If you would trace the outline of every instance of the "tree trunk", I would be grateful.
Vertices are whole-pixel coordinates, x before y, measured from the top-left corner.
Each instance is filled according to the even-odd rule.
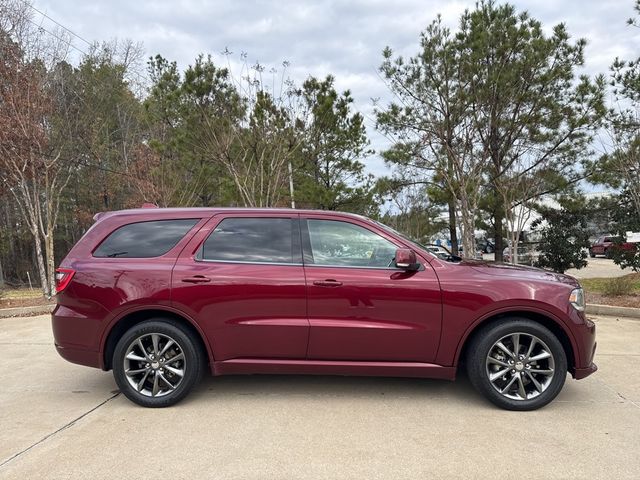
[[[19,262],[23,257],[17,249],[16,244],[17,246],[18,241],[16,233],[15,223],[13,216],[15,209],[8,200],[5,204],[5,212],[6,224],[8,235],[8,250],[7,255],[8,261],[6,274],[8,279],[15,279],[18,277],[17,266],[20,262]]]
[[[463,245],[463,257],[466,258],[473,259],[475,256],[475,214],[471,214],[471,212],[467,212],[462,215],[463,229],[462,235]]]
[[[490,122],[489,141],[489,152],[493,171],[490,172],[492,177],[491,186],[493,195],[494,209],[493,215],[494,225],[495,257],[495,261],[502,262],[503,258],[504,243],[503,238],[503,225],[505,218],[505,205],[502,203],[500,183],[500,179],[502,167],[502,158],[500,152],[500,143],[498,139],[498,133],[497,122],[495,112],[492,107]]]
[[[510,249],[511,263],[514,264],[519,264],[519,236],[518,232],[509,232],[510,245]]]
[[[42,247],[39,236],[38,229],[32,230],[32,234],[34,237],[35,250],[36,254],[36,259],[41,286],[43,293],[45,297],[50,298],[51,294],[43,256]]]
[[[504,210],[501,205],[497,205],[493,213],[494,226],[494,230],[495,260],[497,262],[503,262],[503,256],[504,245],[503,236]]]
[[[48,285],[49,296],[55,295],[55,266],[54,249],[53,226],[49,225],[47,227],[47,233],[45,237],[45,247],[47,283]]]
[[[457,227],[455,207],[455,199],[451,196],[448,201],[449,227],[452,254],[457,255],[459,249],[457,233]]]
[[[475,258],[475,228],[476,206],[468,201],[464,197],[461,200],[461,213],[462,231],[463,253],[463,257],[471,259]]]
[[[0,257],[0,289],[3,288],[4,288],[5,284],[3,271],[2,264],[2,260]]]

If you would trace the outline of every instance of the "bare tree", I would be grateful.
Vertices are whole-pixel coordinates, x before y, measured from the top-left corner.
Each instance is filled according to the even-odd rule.
[[[507,228],[507,236],[510,246],[510,261],[514,264],[518,263],[519,248],[518,247],[522,232],[533,214],[528,201],[522,201],[526,199],[538,198],[543,183],[539,175],[519,175],[520,171],[514,174],[505,174],[498,186],[497,190],[501,198],[504,209]]]
[[[222,118],[209,115],[203,115],[207,127],[204,133],[206,156],[223,165],[234,183],[245,206],[252,207],[270,207],[278,205],[288,192],[287,186],[290,180],[289,166],[300,149],[305,137],[299,134],[299,118],[303,113],[299,93],[281,73],[279,86],[275,81],[276,71],[272,70],[274,81],[270,86],[263,79],[264,67],[258,64],[249,67],[245,62],[238,79],[227,73],[236,95],[236,104],[229,107]]]
[[[129,175],[128,179],[135,191],[134,199],[139,203],[148,202],[156,204],[162,207],[169,207],[177,205],[184,206],[191,206],[196,204],[206,182],[206,171],[202,169],[188,173],[191,178],[187,183],[179,181],[181,175],[185,175],[184,166],[168,161],[148,146],[142,143],[134,147],[132,154],[132,162],[128,169]]]
[[[71,165],[49,141],[50,117],[55,107],[51,96],[49,80],[49,65],[59,61],[64,52],[60,50],[60,43],[52,43],[42,38],[38,30],[28,28],[24,23],[29,21],[28,14],[17,4],[9,2],[0,5],[0,17],[15,19],[23,25],[14,24],[8,31],[0,31],[0,126],[0,170],[2,183],[13,196],[33,237],[36,258],[43,294],[48,297],[54,293],[55,286],[54,233],[60,208],[61,194],[73,173]]]

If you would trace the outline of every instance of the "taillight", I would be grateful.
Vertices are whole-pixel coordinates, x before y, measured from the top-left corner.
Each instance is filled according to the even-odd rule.
[[[74,275],[75,271],[71,269],[63,268],[58,268],[55,273],[56,293],[60,293],[67,287]]]

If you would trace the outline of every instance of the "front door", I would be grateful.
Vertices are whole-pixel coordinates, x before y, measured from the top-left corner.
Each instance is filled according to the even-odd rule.
[[[274,358],[305,359],[309,329],[306,308],[306,288],[301,256],[299,223],[297,214],[271,216],[267,218],[241,214],[219,214],[198,232],[184,250],[174,269],[172,279],[172,304],[197,320],[211,343],[215,361],[221,361],[236,358]]]
[[[381,229],[376,229],[367,223],[349,219],[330,219],[310,215],[301,224],[302,228],[310,330],[308,359],[370,361],[432,362],[437,352],[441,327],[441,297],[438,279],[430,264],[423,259],[420,271],[408,272],[394,267],[395,249],[401,246]]]

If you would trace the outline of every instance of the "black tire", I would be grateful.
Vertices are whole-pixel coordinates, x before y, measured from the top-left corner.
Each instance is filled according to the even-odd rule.
[[[489,325],[477,333],[468,346],[467,352],[466,365],[468,376],[473,386],[490,401],[496,405],[507,410],[524,411],[534,410],[543,407],[553,400],[560,392],[565,382],[567,370],[567,361],[564,349],[560,341],[549,329],[538,323],[528,319],[517,317],[510,317]],[[489,378],[488,356],[497,342],[512,334],[525,334],[524,339],[534,336],[545,344],[552,356],[553,366],[553,374],[541,393],[534,392],[535,398],[517,399],[510,398],[499,392]],[[535,386],[529,379],[530,375],[526,371],[522,371],[523,382],[528,382],[527,387],[533,390]],[[525,343],[519,352],[524,352]],[[515,376],[511,372],[505,375]],[[500,369],[504,367],[492,367]]]
[[[607,259],[611,259],[612,257],[611,249],[609,248],[604,250],[604,255]]]
[[[122,393],[133,402],[144,407],[160,408],[174,405],[188,395],[191,390],[200,379],[204,370],[204,355],[197,340],[192,333],[174,320],[165,318],[155,318],[138,324],[130,328],[120,339],[115,348],[112,365],[115,380]],[[175,380],[175,389],[171,390],[163,381],[164,388],[168,393],[157,392],[162,396],[153,396],[148,393],[140,392],[130,383],[129,378],[125,372],[125,362],[133,362],[125,359],[127,352],[131,352],[130,348],[135,348],[134,354],[141,356],[141,349],[137,345],[137,338],[149,339],[152,334],[156,334],[168,344],[167,338],[174,341],[167,360],[166,368],[171,360],[170,353],[175,357],[181,353],[184,360],[175,361],[173,367],[179,367],[184,376],[175,375],[167,370],[163,375],[159,373],[165,371],[157,365],[155,370],[145,361],[134,360],[137,364],[130,369],[142,368],[150,371],[150,377],[145,377],[142,383],[145,387],[157,374],[161,378],[167,378],[171,375]],[[135,382],[143,377],[145,373],[141,373],[139,377],[131,380]],[[152,363],[156,365],[160,363],[158,359]]]
[[[589,254],[591,258],[595,258],[596,256],[596,254],[590,250],[589,253]]]

